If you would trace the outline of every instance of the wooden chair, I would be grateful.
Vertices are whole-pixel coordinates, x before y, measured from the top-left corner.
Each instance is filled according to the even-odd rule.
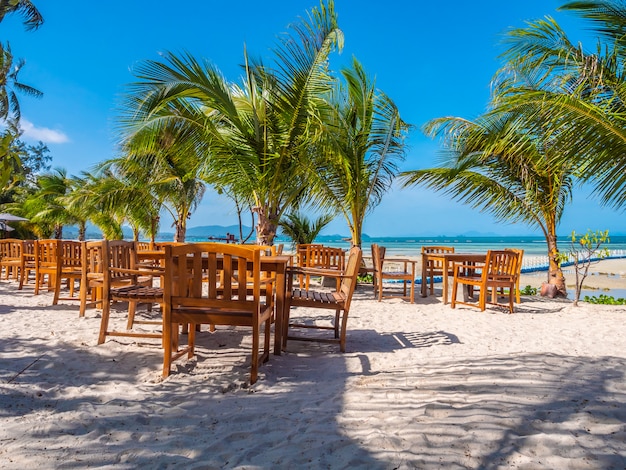
[[[20,270],[20,282],[17,290],[22,290],[24,285],[29,285],[30,274],[35,272],[35,240],[24,240],[22,246]]]
[[[320,245],[316,246],[311,246],[307,247],[307,252],[304,267],[309,268],[313,268],[327,270],[333,270],[341,272],[345,269],[345,252],[342,248],[328,247]],[[307,274],[304,276],[305,280],[304,289],[309,290],[311,274]],[[337,289],[339,289],[340,279],[337,277]]]
[[[502,288],[508,288],[508,307],[511,314],[513,311],[514,295],[519,263],[519,253],[509,250],[488,250],[485,264],[467,264],[455,263],[451,307],[455,308],[456,303],[477,307],[484,311],[487,303],[504,306],[498,303],[498,290]],[[456,301],[458,285],[467,286],[468,290],[467,295],[472,298],[474,289],[479,289],[478,303],[472,303],[468,301]]]
[[[91,242],[84,242],[81,252],[81,277],[79,298],[80,302],[79,316],[84,317],[87,308],[101,306],[102,302],[103,274],[103,241],[93,241]]]
[[[135,322],[135,315],[137,304],[146,303],[150,305],[163,302],[163,290],[159,287],[153,287],[153,276],[159,276],[164,272],[157,270],[137,269],[137,254],[135,242],[118,240],[110,241],[104,240],[102,248],[102,317],[98,344],[102,344],[108,336],[115,336],[149,338],[162,338],[162,332],[136,332],[131,330]],[[110,310],[112,301],[128,302],[128,314],[127,327],[126,331],[114,330],[109,330]],[[162,321],[142,321],[141,324],[149,324],[162,325]]]
[[[4,279],[12,278],[14,280],[19,280],[19,271],[22,261],[22,249],[23,241],[18,239],[2,239],[0,242],[0,270],[4,267]]]
[[[269,359],[270,331],[274,305],[272,296],[262,297],[260,250],[239,245],[216,243],[194,243],[185,245],[165,247],[164,303],[164,347],[163,377],[169,376],[172,362],[186,354],[189,359],[193,357],[195,346],[195,326],[200,324],[242,326],[252,327],[252,345],[250,383],[255,383],[258,377],[258,366]],[[181,324],[191,325],[188,330],[188,339],[186,347],[180,349],[178,328]],[[259,355],[261,330],[264,330],[263,352]]]
[[[433,295],[434,291],[434,278],[437,276],[443,276],[445,267],[443,262],[440,260],[429,260],[425,267],[429,284],[430,295]],[[437,253],[454,253],[454,247],[438,246],[422,246],[421,250],[422,254]],[[454,270],[448,267],[448,276],[454,276]],[[422,279],[422,282],[426,282],[426,279]]]
[[[62,240],[60,246],[54,278],[55,279],[53,305],[57,305],[59,300],[73,300],[80,301],[80,295],[75,297],[75,283],[82,280],[82,252],[85,242],[70,240]],[[62,284],[65,278],[69,291],[69,297],[60,297]]]
[[[403,286],[403,293],[402,297],[410,299],[410,303],[414,303],[415,285],[415,268],[416,262],[408,259],[401,258],[385,258],[386,248],[372,243],[372,258],[375,271],[374,275],[376,282],[375,292],[378,296],[379,303],[385,297],[398,297],[390,293],[385,295],[383,288],[383,284],[385,280],[390,280],[402,282]],[[396,270],[385,270],[384,263],[393,263],[400,268]],[[407,297],[407,284],[409,284],[409,296]]]
[[[514,251],[514,252],[518,253],[518,268],[515,287],[516,303],[521,303],[521,298],[520,283],[522,264],[523,259],[524,251],[523,249],[510,248],[506,248],[506,250]],[[503,289],[502,292],[504,294]]]
[[[38,296],[40,287],[47,283],[47,290],[52,291],[56,283],[56,279],[58,271],[58,266],[61,249],[61,239],[44,239],[42,240],[35,240],[34,245],[35,282],[34,287],[34,294]]]
[[[289,318],[285,318],[284,343],[285,347],[288,340],[315,341],[329,343],[339,343],[341,352],[345,352],[347,321],[352,297],[356,286],[362,255],[360,248],[354,246],[349,253],[345,271],[341,272],[333,269],[327,269],[298,267],[292,268],[292,275],[288,276],[288,306],[286,310],[289,317],[289,307],[305,307],[335,310],[335,317],[334,322],[331,326],[290,322]],[[299,288],[293,289],[293,275],[319,275],[340,278],[339,288],[335,291],[323,292]],[[334,331],[334,337],[320,337],[311,335],[303,336],[289,334],[289,328],[310,328]]]

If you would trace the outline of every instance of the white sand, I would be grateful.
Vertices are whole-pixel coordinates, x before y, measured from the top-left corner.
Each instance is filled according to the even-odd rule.
[[[397,468],[515,468],[622,469],[626,467],[626,336],[624,329],[626,306],[583,305],[575,309],[570,302],[526,297],[513,316],[493,307],[484,312],[461,306],[454,310],[441,304],[441,297],[420,298],[412,305],[399,299],[374,302],[370,286],[361,286],[355,295],[349,322],[347,353],[341,354],[336,346],[289,341],[288,350],[260,368],[260,379],[252,388],[246,385],[249,374],[249,337],[244,329],[200,334],[197,360],[179,362],[169,379],[160,380],[162,356],[157,341],[138,343],[129,338],[110,339],[96,347],[100,316],[94,309],[80,320],[75,302],[51,307],[52,294],[33,296],[31,290],[18,291],[14,282],[1,281],[0,290],[0,468],[344,468],[390,469]],[[624,261],[616,269],[597,267],[597,273],[623,270]],[[294,315],[308,316],[306,309],[296,309]],[[622,287],[626,277],[616,276]]]

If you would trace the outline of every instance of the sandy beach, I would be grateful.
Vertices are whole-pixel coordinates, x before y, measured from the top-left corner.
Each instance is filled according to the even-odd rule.
[[[101,312],[89,309],[84,319],[78,316],[78,304],[66,301],[53,308],[51,292],[34,296],[29,288],[18,292],[16,282],[1,280],[0,295],[0,468],[165,468],[335,468],[410,469],[415,468],[624,469],[626,465],[626,337],[624,330],[626,306],[572,305],[571,301],[524,297],[513,315],[493,307],[484,312],[463,306],[442,305],[441,296],[418,297],[413,305],[399,298],[375,302],[370,285],[360,285],[355,295],[348,324],[347,353],[340,354],[336,345],[289,341],[287,351],[261,367],[258,383],[248,387],[250,342],[246,329],[220,329],[214,334],[201,332],[196,360],[178,362],[170,378],[160,379],[162,356],[158,340],[110,339],[96,347]],[[626,260],[608,260],[597,264],[586,285],[625,287]],[[530,275],[521,285],[540,285],[542,278]],[[291,315],[305,317],[314,312],[296,308]],[[117,317],[123,321],[123,306],[116,306]]]

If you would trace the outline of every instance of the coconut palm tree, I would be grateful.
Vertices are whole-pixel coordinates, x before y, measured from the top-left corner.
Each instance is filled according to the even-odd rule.
[[[127,141],[149,128],[156,137],[164,126],[177,126],[187,131],[188,147],[204,157],[204,177],[208,183],[228,188],[244,200],[253,200],[257,221],[257,243],[272,244],[281,215],[305,195],[308,189],[305,161],[310,158],[311,146],[321,135],[320,123],[328,106],[323,97],[331,89],[332,80],[328,72],[327,56],[336,47],[342,47],[342,34],[337,26],[333,1],[311,10],[308,18],[292,26],[293,34],[281,39],[281,45],[275,52],[275,61],[272,68],[252,59],[244,52],[244,75],[242,84],[228,82],[214,65],[187,55],[166,54],[164,61],[146,61],[137,68],[138,82],[131,85],[120,121]]]
[[[404,172],[401,177],[405,186],[420,184],[444,193],[483,212],[490,213],[498,220],[516,223],[520,222],[541,230],[547,242],[549,261],[548,282],[554,285],[561,296],[566,296],[565,280],[561,268],[556,234],[558,223],[566,206],[570,202],[576,166],[570,162],[558,162],[552,156],[559,152],[546,125],[543,133],[529,131],[540,129],[536,121],[551,123],[547,116],[502,113],[496,109],[472,122],[461,118],[446,118],[436,119],[426,124],[425,132],[432,136],[443,136],[445,150],[443,163],[440,167]]]
[[[24,202],[24,208],[31,222],[45,226],[54,226],[53,233],[54,238],[62,238],[62,230],[64,225],[73,224],[84,224],[86,221],[79,212],[70,210],[65,203],[64,199],[73,189],[74,180],[67,175],[67,171],[62,168],[56,168],[51,172],[41,175],[37,180],[38,189]]]
[[[310,219],[300,212],[297,211],[286,214],[284,219],[280,221],[280,227],[283,233],[292,240],[293,250],[299,244],[312,244],[323,228],[333,220],[334,216],[331,214],[324,214],[313,220]]]
[[[562,160],[574,161],[580,167],[579,176],[595,186],[595,192],[604,204],[619,208],[626,205],[626,127],[623,120],[626,115],[626,87],[624,68],[626,61],[626,38],[624,34],[626,6],[623,2],[604,0],[567,2],[561,9],[574,12],[592,21],[599,37],[596,51],[589,52],[580,44],[574,44],[553,19],[547,18],[530,23],[524,28],[513,30],[507,36],[508,49],[503,56],[522,74],[531,74],[538,79],[532,88],[522,81],[495,91],[500,108],[510,112],[547,113],[559,126],[559,132],[555,134],[560,152],[556,157]]]
[[[346,84],[340,83],[335,89],[330,100],[333,106],[324,134],[327,138],[316,154],[322,158],[312,158],[311,180],[316,182],[315,191],[323,206],[343,214],[351,233],[351,245],[360,247],[362,243],[362,228],[366,215],[379,204],[385,192],[389,190],[398,171],[397,162],[404,160],[404,138],[409,126],[401,120],[398,109],[390,98],[375,87],[375,83],[370,81],[360,62],[353,58],[352,68],[346,68],[341,72]]]

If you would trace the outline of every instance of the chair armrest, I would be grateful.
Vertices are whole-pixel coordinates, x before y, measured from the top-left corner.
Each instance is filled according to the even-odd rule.
[[[346,277],[344,271],[329,269],[308,267],[290,267],[286,270],[288,275],[313,275],[333,277],[340,278]]]
[[[164,273],[164,268],[153,267],[149,269],[147,268],[134,269],[118,268],[109,268],[110,271],[116,272],[121,274],[136,275],[151,276],[149,275],[156,276],[162,276]]]

